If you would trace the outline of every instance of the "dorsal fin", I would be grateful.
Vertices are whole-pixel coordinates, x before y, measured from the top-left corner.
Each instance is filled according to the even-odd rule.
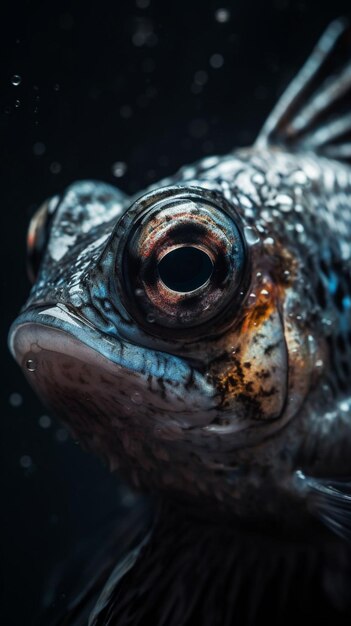
[[[318,43],[306,63],[284,93],[266,122],[256,142],[256,147],[280,146],[293,151],[308,150],[330,157],[351,162],[351,26],[348,20],[340,18],[330,25]]]

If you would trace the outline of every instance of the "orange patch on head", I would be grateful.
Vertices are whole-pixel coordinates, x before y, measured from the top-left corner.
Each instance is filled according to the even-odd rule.
[[[250,295],[245,309],[242,327],[242,332],[247,332],[247,331],[260,326],[268,319],[276,308],[276,304],[281,288],[270,282],[269,281],[260,285],[258,292]]]

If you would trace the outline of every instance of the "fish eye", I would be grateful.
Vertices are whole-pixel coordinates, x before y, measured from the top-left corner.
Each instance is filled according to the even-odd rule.
[[[246,263],[245,245],[240,228],[240,221],[233,206],[217,193],[197,188],[182,188],[176,187],[147,194],[133,205],[119,224],[119,232],[126,233],[126,240],[123,245],[123,251],[116,255],[116,276],[120,285],[118,289],[124,306],[137,322],[147,327],[149,332],[160,335],[170,329],[181,332],[200,327],[214,317],[225,313],[240,290]]]
[[[36,281],[42,259],[44,255],[47,246],[49,235],[49,228],[51,223],[53,211],[57,204],[57,197],[44,202],[36,211],[30,221],[27,233],[27,271],[29,279],[32,284]]]
[[[160,278],[163,283],[169,290],[181,293],[188,293],[206,285],[211,276],[213,269],[213,263],[209,255],[204,251],[194,246],[181,245],[167,252],[161,259],[158,264],[158,271]]]

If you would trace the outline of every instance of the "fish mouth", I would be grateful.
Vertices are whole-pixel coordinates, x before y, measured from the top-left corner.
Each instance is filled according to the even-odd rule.
[[[46,405],[60,417],[64,415],[68,422],[70,408],[63,395],[70,399],[73,414],[80,397],[79,413],[83,413],[83,404],[88,412],[91,408],[86,386],[87,382],[106,412],[123,414],[140,412],[151,416],[155,422],[167,412],[184,428],[203,427],[209,423],[211,410],[215,408],[214,390],[201,373],[196,371],[184,360],[166,353],[156,352],[104,334],[90,323],[61,303],[53,303],[29,308],[22,312],[9,330],[9,349],[30,383]],[[109,407],[103,399],[104,385],[108,386]],[[141,406],[145,400],[149,407]]]

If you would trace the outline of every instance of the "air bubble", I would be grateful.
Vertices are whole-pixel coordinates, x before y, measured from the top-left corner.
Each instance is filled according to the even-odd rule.
[[[206,71],[202,70],[199,70],[195,72],[194,77],[194,83],[199,86],[201,86],[205,85],[208,79],[208,75]]]
[[[34,372],[36,369],[37,365],[35,360],[33,359],[28,359],[25,364],[26,368],[29,370],[27,371]]]
[[[44,143],[42,142],[36,142],[33,146],[33,154],[36,156],[41,156],[45,153],[46,149],[46,147]]]
[[[20,459],[20,465],[22,468],[27,469],[31,467],[32,465],[32,458],[28,455],[23,455]]]
[[[217,22],[221,23],[225,23],[229,21],[230,17],[230,13],[228,9],[224,8],[220,8],[215,11],[215,18]]]
[[[19,75],[16,74],[12,76],[11,80],[11,84],[14,86],[19,86],[21,83],[22,79],[23,78]]]
[[[137,391],[136,391],[132,393],[131,398],[132,402],[137,405],[141,405],[143,401],[143,399],[141,393]]]
[[[149,323],[154,323],[156,319],[154,315],[152,313],[148,313],[150,314],[147,314],[146,318]]]
[[[50,172],[53,174],[59,174],[61,171],[62,167],[60,163],[58,162],[52,162],[50,165]]]
[[[209,61],[210,65],[213,69],[218,69],[222,67],[224,62],[224,59],[222,55],[218,53],[216,53],[211,56]]]
[[[48,429],[51,425],[51,419],[49,416],[45,415],[44,415],[40,417],[38,421],[41,428],[46,429]]]
[[[61,428],[56,431],[55,436],[56,441],[60,443],[64,443],[68,438],[68,433],[65,429]]]
[[[251,227],[245,227],[244,229],[244,233],[246,241],[249,245],[253,245],[257,244],[260,240],[260,239],[255,230]]]
[[[124,176],[127,170],[127,165],[125,162],[119,161],[112,165],[112,172],[115,177],[119,178]]]
[[[14,392],[15,393],[11,393],[9,397],[9,403],[12,407],[16,408],[20,406],[23,402],[23,399],[20,393]]]

